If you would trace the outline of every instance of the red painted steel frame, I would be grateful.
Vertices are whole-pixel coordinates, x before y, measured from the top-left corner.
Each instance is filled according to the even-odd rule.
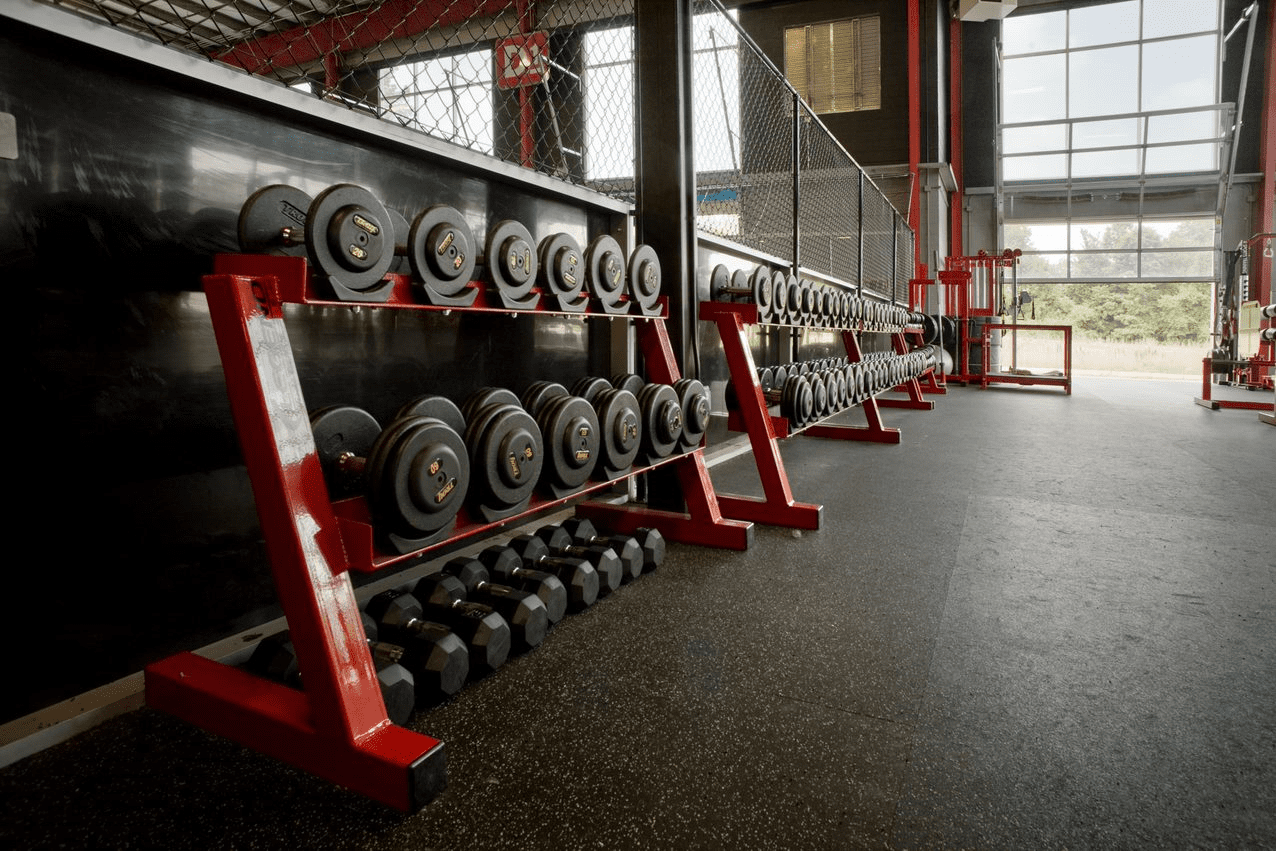
[[[745,335],[746,314],[751,325],[758,319],[754,305],[702,302],[700,306],[700,320],[715,321],[722,341],[731,376],[763,488],[764,498],[736,495],[719,495],[719,503],[727,516],[768,524],[805,529],[820,529],[822,522],[822,505],[796,502],[793,497],[776,440],[775,418],[783,421],[786,433],[788,421],[770,416],[757,375],[757,371]]]
[[[1207,355],[1203,360],[1203,366],[1202,395],[1194,400],[1196,404],[1216,411],[1221,408],[1230,409],[1252,410],[1276,413],[1276,403],[1269,403],[1225,400],[1213,400],[1211,394],[1213,366],[1213,359]],[[1276,366],[1276,361],[1259,362],[1259,366]]]
[[[812,436],[837,439],[896,444],[901,443],[901,431],[897,428],[889,428],[883,426],[879,410],[879,403],[873,395],[860,402],[867,421],[867,426],[823,425],[815,425],[807,428],[805,432]],[[856,333],[851,330],[843,330],[842,335],[849,362],[860,362],[863,358]]]
[[[279,299],[271,297],[271,284],[259,279],[218,275],[204,279],[209,309],[223,365],[232,409],[265,536],[274,578],[307,687],[304,695],[205,659],[182,653],[145,669],[148,704],[320,775],[401,810],[413,811],[427,804],[445,785],[445,758],[441,741],[394,726],[388,721],[346,566],[347,561],[313,441]]]
[[[445,309],[412,303],[406,279],[397,281],[391,302],[383,304],[332,302],[316,297],[304,258],[221,256],[204,284],[231,405],[270,558],[272,572],[306,684],[304,694],[193,654],[180,654],[146,667],[146,692],[148,704],[402,810],[419,810],[447,785],[443,742],[393,725],[387,718],[348,571],[353,563],[373,565],[372,536],[353,533],[349,516],[340,517],[328,497],[284,320],[284,303],[371,308]],[[702,448],[667,461],[676,467],[689,508],[687,516],[604,506],[581,506],[581,514],[615,520],[614,527],[656,526],[668,539],[745,549],[751,540],[752,524],[722,518],[708,478]],[[651,380],[670,384],[679,376],[662,318],[634,318]]]
[[[1072,383],[1071,355],[1072,351],[1072,325],[1019,325],[991,323],[983,326],[981,338],[982,362],[982,373],[979,377],[981,388],[985,388],[991,383],[1005,383],[1023,385],[1042,385],[1063,387],[1067,395],[1071,395]],[[1064,359],[1063,376],[1059,377],[990,373],[991,350],[990,335],[993,330],[1036,331],[1036,330],[1059,331],[1064,334]]]
[[[911,377],[904,382],[892,388],[892,392],[902,392],[908,394],[908,399],[883,398],[877,400],[877,405],[881,407],[926,410],[934,410],[935,402],[923,398],[920,377]],[[904,332],[898,332],[891,335],[894,349],[897,355],[906,355],[910,350],[906,341]],[[931,368],[927,370],[922,374],[931,376],[932,384],[935,369]]]
[[[801,433],[819,437],[887,443],[900,443],[900,430],[883,427],[876,400],[871,396],[862,403],[868,425],[862,427],[814,424],[800,429],[791,429],[787,418],[770,415],[757,375],[757,371],[745,334],[745,325],[757,324],[757,309],[753,304],[702,302],[699,309],[699,319],[716,323],[728,363],[731,381],[739,401],[739,411],[730,418],[732,429],[742,425],[749,438],[764,493],[762,498],[737,495],[718,495],[724,514],[766,524],[818,530],[822,522],[822,506],[795,502],[776,440]],[[849,361],[858,362],[862,357],[855,331],[842,330]]]

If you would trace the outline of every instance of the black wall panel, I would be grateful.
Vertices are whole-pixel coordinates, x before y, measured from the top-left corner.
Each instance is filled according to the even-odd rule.
[[[450,162],[325,123],[284,122],[265,104],[8,22],[0,40],[0,109],[17,117],[19,159],[0,161],[0,271],[11,299],[9,325],[16,372],[8,409],[25,413],[10,480],[20,502],[8,525],[29,555],[16,558],[3,624],[18,664],[6,680],[0,722],[130,673],[174,650],[192,648],[277,615],[274,592],[200,282],[217,251],[234,251],[237,211],[250,192],[267,183],[288,182],[313,194],[338,181],[362,184],[409,218],[433,202],[457,205],[479,235],[496,219],[515,218],[529,225],[537,238],[564,230],[582,241],[613,228],[612,213],[555,199],[514,182],[499,183]],[[489,382],[520,390],[536,378],[570,381],[590,373],[610,374],[609,323],[337,309],[294,308],[288,326],[308,407],[347,402],[367,407],[384,422],[402,401],[427,391],[459,397]]]

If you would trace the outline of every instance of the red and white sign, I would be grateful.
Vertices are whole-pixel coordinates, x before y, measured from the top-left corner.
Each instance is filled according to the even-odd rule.
[[[540,84],[548,75],[548,34],[543,31],[509,37],[495,41],[498,88],[511,89]]]

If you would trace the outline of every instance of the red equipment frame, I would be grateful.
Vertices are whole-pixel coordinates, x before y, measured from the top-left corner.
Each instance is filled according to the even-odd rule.
[[[981,336],[982,362],[982,374],[979,378],[981,390],[994,383],[1025,385],[1036,385],[1059,386],[1064,388],[1066,395],[1071,395],[1072,385],[1072,325],[1013,324],[994,323],[984,325]],[[991,332],[995,330],[1010,330],[1014,331],[1035,330],[1060,331],[1064,333],[1064,357],[1063,376],[1038,376],[1007,373],[991,373]]]
[[[459,516],[452,538],[406,555],[378,553],[361,497],[331,503],[315,448],[283,312],[284,305],[433,310],[447,309],[414,303],[407,277],[396,274],[391,299],[383,304],[334,302],[316,294],[304,258],[222,255],[204,284],[234,417],[268,549],[272,572],[307,686],[304,693],[194,654],[182,653],[146,667],[147,704],[404,811],[418,811],[446,786],[446,760],[442,741],[392,725],[386,715],[348,570],[377,570],[502,524],[479,524]],[[690,510],[687,515],[630,509],[622,515],[636,525],[654,526],[671,540],[745,549],[751,541],[753,524],[722,518],[699,447],[664,462],[675,466]],[[679,376],[662,317],[619,317],[635,322],[651,380],[670,383]],[[615,506],[579,507],[586,516],[616,518]],[[481,290],[472,311],[544,313],[485,306]],[[561,500],[534,503],[528,512],[502,521],[507,525]]]
[[[1213,367],[1213,358],[1206,356],[1203,360],[1203,369],[1202,395],[1194,400],[1196,404],[1213,410],[1224,409],[1233,409],[1252,410],[1271,413],[1276,413],[1276,403],[1223,400],[1213,400],[1211,394]],[[1249,362],[1254,369],[1276,366],[1276,359],[1261,359],[1257,357],[1250,357]]]
[[[771,414],[763,393],[744,327],[758,323],[757,306],[747,303],[701,302],[698,313],[701,320],[714,322],[721,338],[739,408],[728,415],[728,429],[747,433],[763,489],[763,497],[721,494],[717,497],[725,516],[766,524],[806,529],[819,529],[822,522],[822,505],[801,503],[794,500],[776,440],[801,433],[826,438],[897,444],[901,438],[900,429],[883,427],[878,405],[883,404],[871,396],[862,402],[868,426],[824,425],[817,423],[796,429],[791,428],[787,418]],[[842,335],[849,361],[858,362],[863,358],[855,330],[843,329]],[[911,382],[920,402],[920,387],[915,379]],[[933,401],[925,406],[933,408]]]
[[[909,399],[884,398],[875,401],[879,407],[925,410],[934,410],[935,404],[932,400],[924,400],[921,379],[928,378],[928,390],[941,394],[946,393],[946,389],[940,387],[935,379],[936,371],[932,366],[918,376],[910,378],[888,391],[908,393]],[[897,355],[906,355],[910,351],[905,336],[908,332],[920,337],[921,333],[918,329],[907,329],[892,334],[892,344]]]

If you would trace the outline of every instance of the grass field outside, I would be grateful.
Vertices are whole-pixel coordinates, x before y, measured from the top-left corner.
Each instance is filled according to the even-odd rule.
[[[1074,373],[1121,375],[1146,374],[1179,377],[1200,377],[1202,367],[1202,359],[1208,352],[1203,344],[1160,343],[1154,340],[1122,341],[1083,337],[1074,333],[1072,359]],[[1063,369],[1063,332],[1035,332],[1022,330],[1017,333],[1017,357],[1014,362],[1019,368],[1040,369]],[[1008,371],[1012,364],[1010,331],[1001,340],[1000,370]]]

